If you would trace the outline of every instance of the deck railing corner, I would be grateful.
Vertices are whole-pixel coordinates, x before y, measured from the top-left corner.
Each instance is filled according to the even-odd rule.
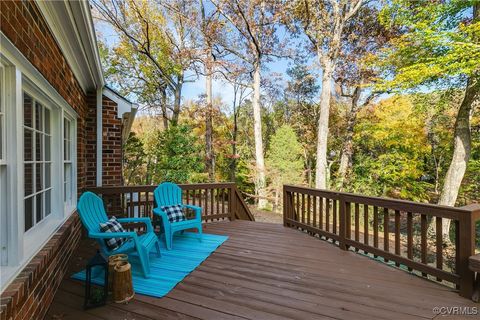
[[[475,253],[476,235],[475,226],[480,217],[480,204],[474,204],[462,207],[451,207],[393,199],[375,197],[289,185],[285,185],[283,190],[284,200],[283,204],[284,226],[300,229],[336,244],[343,250],[353,250],[376,259],[383,258],[384,262],[403,268],[435,281],[450,283],[458,289],[461,296],[468,298],[472,296],[474,284],[474,273],[468,268],[468,258]],[[447,220],[453,223],[454,244],[448,249],[454,251],[454,258],[450,260],[451,254],[445,254],[444,244],[450,241],[443,236],[442,226]]]

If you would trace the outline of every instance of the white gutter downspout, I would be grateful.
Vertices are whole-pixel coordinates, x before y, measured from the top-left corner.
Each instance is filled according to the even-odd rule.
[[[102,154],[103,140],[103,124],[102,115],[103,107],[102,105],[103,89],[101,86],[97,91],[97,95],[96,118],[96,175],[96,187],[102,186],[102,158],[103,152]]]

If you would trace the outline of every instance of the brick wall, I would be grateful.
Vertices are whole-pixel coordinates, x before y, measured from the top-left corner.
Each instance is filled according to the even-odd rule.
[[[34,319],[42,319],[46,313],[61,282],[67,269],[69,260],[76,248],[81,236],[81,225],[78,215],[74,214],[63,225],[6,289],[2,294],[0,316],[0,320],[17,319],[27,320]]]
[[[102,184],[104,186],[118,186],[123,185],[122,168],[122,119],[117,118],[117,104],[108,98],[103,96],[103,108],[102,112],[103,130],[103,137],[102,141],[103,145],[102,156],[102,165],[103,169]]]
[[[31,1],[0,1],[0,29],[10,40],[74,109],[80,115],[77,124],[78,132],[77,150],[78,172],[78,190],[83,189],[86,185],[86,177],[92,175],[87,170],[86,145],[88,141],[86,131],[87,120],[91,114],[91,109],[95,107],[95,93],[85,94],[79,84],[36,5]]]
[[[74,75],[42,16],[34,2],[35,1],[0,1],[0,29],[20,51],[73,108],[78,113],[79,117],[77,124],[77,139],[78,188],[79,192],[89,183],[95,179],[95,151],[94,153],[96,139],[95,128],[92,124],[95,120],[95,101],[96,97],[95,93],[84,93]],[[57,288],[65,273],[69,258],[78,244],[81,228],[78,217],[75,213],[57,232],[4,291],[1,296],[0,319],[42,319],[48,308]]]

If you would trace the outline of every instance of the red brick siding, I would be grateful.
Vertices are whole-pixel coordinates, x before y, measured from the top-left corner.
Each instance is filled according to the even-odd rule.
[[[0,29],[20,51],[73,108],[79,115],[77,126],[77,141],[78,187],[79,193],[88,183],[89,187],[95,179],[95,156],[96,128],[94,124],[95,120],[95,93],[85,94],[79,84],[42,16],[34,2],[35,1],[0,1]],[[48,309],[57,288],[65,273],[68,261],[79,240],[81,227],[77,214],[74,214],[57,232],[34,258],[29,263],[5,290],[1,296],[0,319],[42,319]]]
[[[1,295],[1,305],[0,320],[15,319],[42,319],[46,313],[58,287],[64,276],[68,266],[68,262],[72,254],[76,248],[81,236],[81,224],[77,214],[73,214],[66,222],[55,234]]]
[[[86,129],[86,120],[90,115],[88,110],[95,107],[95,93],[92,93],[93,99],[87,99],[87,95],[83,91],[80,86],[41,14],[33,1],[0,1],[0,29],[10,40],[72,107],[80,115],[77,124],[78,146],[77,150],[78,172],[78,190],[83,189],[86,185],[86,178],[92,175],[87,169],[86,146],[87,142]]]
[[[102,169],[103,167],[102,176],[102,186],[118,186],[123,185],[122,168],[122,119],[117,117],[117,104],[106,97],[103,97],[103,108],[102,112],[103,132]]]

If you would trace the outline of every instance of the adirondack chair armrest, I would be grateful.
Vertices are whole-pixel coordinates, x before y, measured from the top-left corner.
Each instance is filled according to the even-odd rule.
[[[103,233],[97,232],[89,232],[88,236],[91,238],[98,239],[123,238],[123,237],[128,238],[132,238],[136,240],[138,235],[134,232],[107,232]]]
[[[202,208],[198,206],[187,204],[186,204],[182,206],[191,209],[195,211],[195,219],[197,220],[201,220],[201,218]]]
[[[166,216],[166,213],[161,209],[157,207],[158,208],[154,208],[153,211],[153,213],[158,215],[161,216]]]
[[[141,223],[145,224],[147,233],[148,232],[153,232],[153,227],[150,218],[117,218],[117,221],[121,223]]]

